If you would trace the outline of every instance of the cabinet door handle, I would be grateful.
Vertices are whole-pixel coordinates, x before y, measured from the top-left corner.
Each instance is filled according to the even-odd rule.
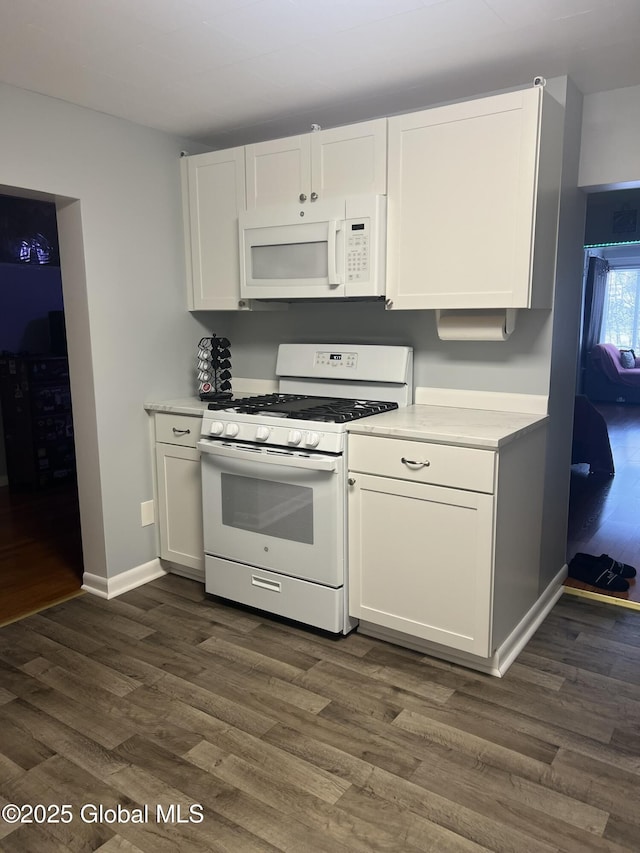
[[[419,469],[430,466],[430,461],[428,460],[420,461],[416,460],[412,460],[402,457],[401,462],[411,468]]]
[[[180,429],[173,427],[173,434],[176,436],[181,436],[190,434],[191,430],[189,429]]]

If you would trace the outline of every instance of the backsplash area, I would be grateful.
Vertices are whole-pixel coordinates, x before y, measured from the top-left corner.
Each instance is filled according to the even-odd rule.
[[[420,386],[541,395],[548,395],[551,318],[548,310],[528,310],[519,312],[517,328],[509,340],[496,342],[441,341],[437,335],[434,311],[386,311],[382,302],[346,302],[338,305],[321,303],[291,304],[283,310],[215,313],[206,314],[208,325],[233,339],[234,376],[270,380],[274,375],[278,344],[285,342],[344,342],[407,345],[414,348],[414,385]]]

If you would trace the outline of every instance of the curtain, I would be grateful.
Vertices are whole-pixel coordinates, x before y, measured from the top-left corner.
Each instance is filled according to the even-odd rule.
[[[582,350],[584,359],[590,350],[598,343],[602,325],[606,287],[607,273],[609,269],[608,263],[602,258],[591,256],[589,262],[585,292],[585,300]]]

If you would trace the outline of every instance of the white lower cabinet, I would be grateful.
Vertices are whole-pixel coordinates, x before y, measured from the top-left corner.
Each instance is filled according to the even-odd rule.
[[[349,614],[361,620],[361,631],[394,640],[415,639],[405,644],[426,650],[442,648],[488,660],[536,602],[538,588],[544,429],[539,429],[499,451],[460,447],[383,437],[351,435],[349,439]]]
[[[195,445],[200,433],[200,418],[187,416],[158,413],[155,417],[156,441],[155,445],[160,557],[175,565],[190,570],[185,573],[192,577],[204,579],[204,554],[200,455]]]

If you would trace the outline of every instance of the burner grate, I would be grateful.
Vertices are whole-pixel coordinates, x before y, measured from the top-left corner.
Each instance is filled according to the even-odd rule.
[[[398,408],[398,404],[394,402],[322,397],[307,395],[283,394],[274,393],[265,395],[209,403],[209,410],[225,411],[253,415],[279,416],[285,418],[292,418],[320,422],[345,423],[361,418]]]

